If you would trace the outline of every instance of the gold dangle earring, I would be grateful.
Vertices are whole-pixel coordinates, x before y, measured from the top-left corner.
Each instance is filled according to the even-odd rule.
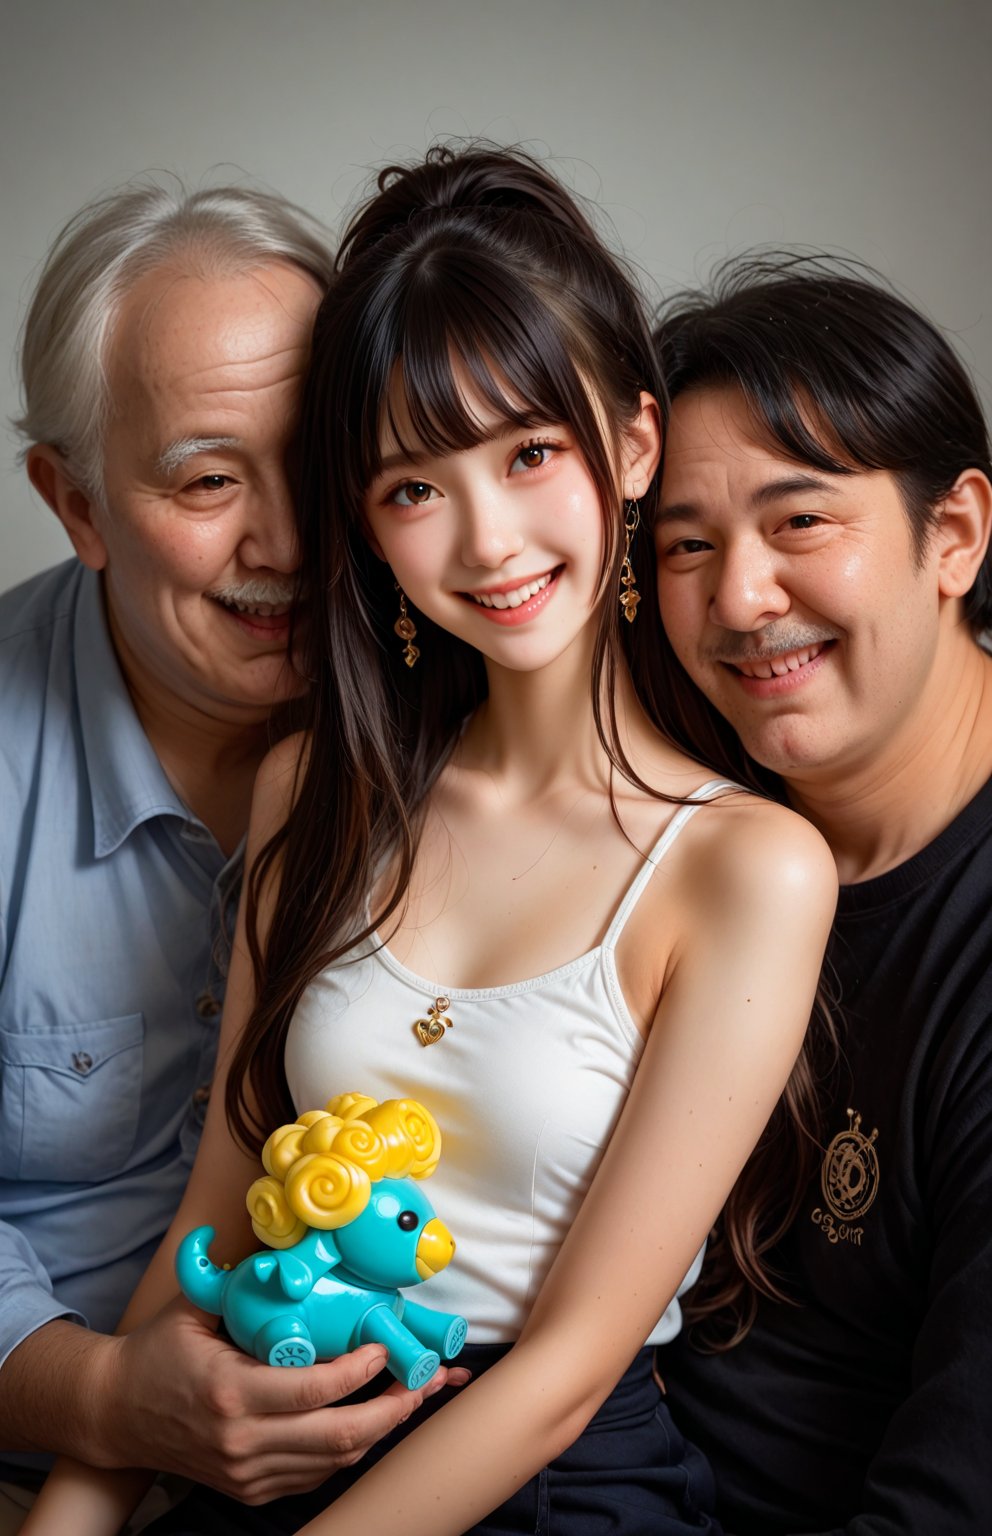
[[[414,621],[409,617],[405,595],[398,583],[394,583],[395,589],[399,593],[400,611],[399,616],[393,626],[395,634],[406,642],[402,653],[407,667],[412,668],[420,655],[420,651],[413,643],[417,630]]]
[[[619,601],[625,617],[629,623],[633,623],[636,617],[636,612],[641,596],[635,587],[635,577],[630,560],[630,550],[633,537],[640,523],[639,506],[636,500],[631,500],[626,504],[624,525],[625,533],[625,548],[621,567]]]

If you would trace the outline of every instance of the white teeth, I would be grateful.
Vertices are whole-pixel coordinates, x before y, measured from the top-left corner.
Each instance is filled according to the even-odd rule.
[[[289,604],[260,603],[252,604],[229,600],[223,604],[239,613],[246,615],[252,615],[268,617],[276,615],[280,616],[288,612]]]
[[[754,658],[746,662],[740,661],[733,663],[741,674],[754,678],[767,680],[773,676],[783,676],[798,670],[821,653],[824,643],[818,643],[810,647],[790,652],[768,659]]]
[[[547,586],[551,578],[550,574],[538,578],[518,588],[508,592],[488,594],[484,593],[475,593],[469,594],[478,605],[499,610],[519,607]]]

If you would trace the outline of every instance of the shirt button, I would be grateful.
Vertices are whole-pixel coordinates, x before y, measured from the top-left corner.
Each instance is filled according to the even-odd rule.
[[[210,1084],[198,1086],[193,1093],[192,1098],[193,1104],[199,1107],[207,1103],[210,1096]]]
[[[72,1052],[72,1066],[74,1070],[81,1075],[85,1075],[89,1073],[93,1066],[93,1059],[89,1053],[85,1051]]]
[[[208,989],[200,994],[196,1000],[195,1007],[198,1016],[202,1019],[213,1019],[221,1012],[222,1005],[212,994]]]

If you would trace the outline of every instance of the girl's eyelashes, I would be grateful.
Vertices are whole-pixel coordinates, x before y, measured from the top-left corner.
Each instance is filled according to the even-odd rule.
[[[514,450],[509,469],[510,474],[518,474],[540,470],[567,447],[565,443],[542,438],[529,441]],[[424,480],[407,480],[388,490],[383,498],[384,503],[405,507],[420,507],[443,494],[434,486]]]
[[[418,506],[423,505],[438,494],[434,487],[423,481],[407,481],[394,489],[387,498],[392,503],[403,506]]]
[[[517,450],[511,466],[511,473],[518,473],[541,468],[558,452],[564,448],[562,444],[542,439],[528,442]]]

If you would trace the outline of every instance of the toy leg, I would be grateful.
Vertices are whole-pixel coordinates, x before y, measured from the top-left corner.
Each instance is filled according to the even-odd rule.
[[[375,1342],[385,1345],[388,1350],[388,1365],[393,1375],[410,1390],[424,1385],[436,1372],[440,1363],[438,1354],[432,1350],[426,1350],[423,1346],[386,1305],[380,1305],[373,1308],[363,1317],[358,1330],[358,1343]]]
[[[467,1323],[461,1316],[444,1313],[405,1299],[403,1322],[423,1344],[437,1351],[442,1359],[449,1360],[457,1356],[465,1343],[467,1332]]]
[[[298,1318],[288,1315],[273,1318],[259,1329],[253,1341],[253,1351],[258,1359],[273,1366],[296,1367],[312,1365],[316,1357],[316,1351],[304,1323]]]

